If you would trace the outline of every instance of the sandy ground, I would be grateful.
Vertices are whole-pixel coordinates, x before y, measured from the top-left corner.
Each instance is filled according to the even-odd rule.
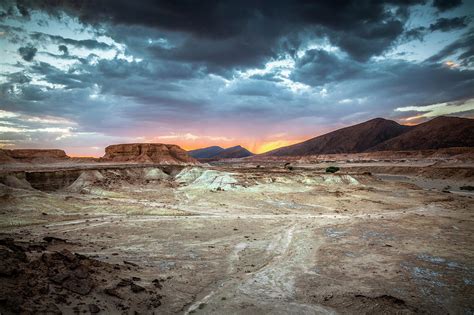
[[[349,173],[325,174],[322,168],[309,165],[289,170],[281,166],[229,165],[214,167],[191,167],[163,172],[158,167],[86,171],[70,185],[54,191],[31,189],[24,180],[3,180],[7,185],[0,184],[0,239],[13,238],[16,243],[0,242],[0,254],[11,260],[15,251],[26,253],[20,269],[32,272],[38,264],[49,274],[45,277],[35,274],[50,287],[41,300],[54,304],[53,310],[66,313],[75,312],[183,314],[402,314],[419,313],[442,314],[474,314],[474,194],[458,187],[474,184],[471,176],[438,178],[414,176],[403,174],[364,174],[368,165],[352,165]],[[68,280],[57,281],[57,271],[51,276],[51,265],[38,263],[54,253],[62,253],[53,266],[74,270],[81,264],[68,261],[70,253],[77,253],[81,263],[87,262],[91,291],[84,294],[71,290]],[[13,297],[4,290],[0,290],[0,313],[17,313],[11,306]],[[22,280],[18,275],[2,272],[0,267],[0,281],[13,287]],[[18,296],[39,294],[16,290]],[[45,243],[44,237],[54,237],[59,240]]]

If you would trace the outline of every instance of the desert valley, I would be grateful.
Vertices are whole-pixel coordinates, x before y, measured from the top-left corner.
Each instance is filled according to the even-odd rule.
[[[406,127],[385,119],[375,119],[265,154],[254,155],[240,147],[227,151],[217,148],[187,152],[174,145],[140,143],[108,146],[102,158],[70,158],[61,150],[1,150],[0,196],[1,212],[0,264],[1,290],[0,310],[1,314],[34,313],[247,314],[313,314],[360,313],[383,314],[441,313],[468,314],[473,311],[474,275],[473,218],[474,160],[474,120],[440,117],[414,127]]]
[[[260,1],[133,0],[0,0],[0,315],[73,314],[194,314],[235,315],[406,314],[474,315],[474,0],[348,0],[340,1],[296,0]]]

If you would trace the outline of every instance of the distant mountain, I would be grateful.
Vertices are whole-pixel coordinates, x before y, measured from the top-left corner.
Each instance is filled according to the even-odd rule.
[[[415,126],[408,131],[398,136],[372,147],[367,151],[392,151],[415,150],[421,150],[454,147],[474,147],[474,120],[466,118],[440,116],[429,121]]]
[[[225,149],[219,146],[213,146],[209,147],[193,150],[188,151],[188,154],[194,158],[201,158],[199,159],[206,158],[210,158],[220,153],[225,150]]]
[[[354,153],[363,152],[387,140],[395,137],[409,131],[412,127],[405,126],[401,125],[394,121],[388,120],[381,118],[376,118],[363,123],[340,129],[308,140],[303,142],[274,150],[263,154],[266,156],[298,156],[324,154],[343,153]]]
[[[255,155],[246,149],[239,145],[230,148],[224,149],[218,146],[214,146],[188,151],[189,155],[195,158],[202,159],[210,159],[215,160],[233,158],[240,158]]]
[[[254,154],[243,147],[239,145],[224,150],[211,158],[215,159],[219,159],[236,158],[241,158],[250,156],[254,155]]]

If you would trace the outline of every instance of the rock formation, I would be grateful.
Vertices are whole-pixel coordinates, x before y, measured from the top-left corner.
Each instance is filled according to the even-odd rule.
[[[69,158],[63,150],[55,149],[16,149],[10,150],[2,149],[0,152],[0,161],[5,162],[38,162],[36,161],[45,162],[49,162],[59,160],[64,160]]]
[[[124,162],[154,163],[159,164],[198,164],[197,160],[189,156],[187,152],[176,145],[155,143],[134,143],[130,144],[120,144],[107,146],[105,150],[106,153],[102,159],[103,161]]]

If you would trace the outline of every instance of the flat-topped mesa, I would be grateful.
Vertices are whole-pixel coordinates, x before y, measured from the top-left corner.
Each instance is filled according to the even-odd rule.
[[[6,149],[2,149],[0,153],[0,159],[4,159],[6,161],[26,162],[42,160],[47,161],[64,160],[69,158],[63,150],[55,149],[11,149],[13,150]]]
[[[123,162],[156,163],[157,164],[200,164],[197,160],[189,156],[187,152],[176,145],[156,143],[134,143],[130,144],[123,144],[111,145],[105,148],[106,155],[101,159],[106,161]]]

